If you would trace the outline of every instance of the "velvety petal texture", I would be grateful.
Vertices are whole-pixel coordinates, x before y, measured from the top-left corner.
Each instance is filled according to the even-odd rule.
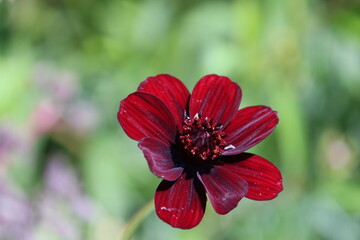
[[[183,129],[182,128],[182,123],[184,119],[184,111],[186,110],[188,101],[190,96],[189,92],[185,85],[178,79],[168,74],[161,74],[156,76],[150,77],[143,81],[138,88],[138,91],[143,92],[151,94],[157,97],[164,102],[173,115],[177,124],[179,130]]]
[[[144,138],[139,141],[138,147],[142,150],[147,161],[150,169],[152,173],[159,177],[169,181],[173,181],[177,179],[181,174],[184,168],[180,167],[176,167],[172,156],[170,144],[155,138]]]
[[[240,200],[246,195],[248,187],[247,182],[243,179],[241,177],[238,172],[234,172],[226,168],[226,165],[215,165],[210,169],[208,173],[200,174],[198,172],[198,177],[203,184],[205,188],[211,203],[215,211],[219,214],[226,214],[237,206]]]
[[[233,155],[241,153],[254,146],[266,138],[275,128],[279,121],[277,116],[277,112],[268,107],[264,106],[254,106],[241,109],[237,112],[234,118],[231,122],[225,129],[227,136],[225,139],[227,143],[232,145],[236,148],[231,148],[223,153],[221,155]]]
[[[236,113],[240,104],[242,94],[239,86],[226,77],[213,74],[214,75],[208,75],[202,78],[196,85],[191,96],[189,110],[190,108],[190,118],[192,118],[198,113],[203,119],[207,117],[213,120],[214,123],[220,123],[226,126],[232,119]]]
[[[162,181],[156,191],[155,196],[155,209],[156,213],[160,219],[174,227],[185,229],[189,229],[194,227],[199,224],[204,214],[206,205],[206,197],[204,188],[201,185],[196,178],[187,178],[187,174],[183,174],[174,182]]]
[[[245,197],[250,199],[259,201],[264,200],[270,200],[278,196],[278,195],[283,189],[282,181],[282,177],[280,172],[277,167],[267,160],[257,155],[252,154],[248,153],[243,153],[238,155],[226,157],[221,157],[221,160],[228,163],[227,166],[228,169],[236,173],[248,182],[248,191]]]
[[[135,140],[139,140],[145,137],[151,137],[159,139],[166,142],[174,142],[177,130],[174,118],[164,103],[158,98],[147,93],[135,92],[120,102],[120,108],[117,116],[120,124],[129,137]]]

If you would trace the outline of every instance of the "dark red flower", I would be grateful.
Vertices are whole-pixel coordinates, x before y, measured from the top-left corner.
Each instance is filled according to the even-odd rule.
[[[239,86],[226,77],[215,75],[208,75],[202,78],[196,85],[191,95],[182,82],[171,75],[163,74],[154,77],[150,77],[141,83],[136,92],[121,101],[118,116],[119,123],[129,137],[139,142],[138,146],[143,152],[152,173],[163,179],[155,192],[155,210],[160,219],[175,227],[186,229],[192,228],[199,224],[205,212],[207,194],[213,207],[218,214],[225,214],[235,208],[240,200],[244,197],[255,200],[269,200],[274,198],[283,190],[281,172],[271,163],[262,157],[249,153],[244,152],[260,142],[268,136],[276,126],[278,122],[277,112],[266,106],[256,106],[248,107],[238,110],[242,94]]]

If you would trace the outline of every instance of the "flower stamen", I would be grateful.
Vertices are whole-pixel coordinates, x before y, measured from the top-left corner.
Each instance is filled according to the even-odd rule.
[[[227,144],[225,140],[224,141],[225,134],[222,130],[223,125],[219,123],[214,124],[207,116],[203,120],[198,113],[191,119],[188,117],[184,119],[183,126],[183,134],[179,137],[184,149],[188,151],[191,155],[196,156],[204,160],[210,160],[214,159],[223,152],[228,149],[234,148],[234,146]]]

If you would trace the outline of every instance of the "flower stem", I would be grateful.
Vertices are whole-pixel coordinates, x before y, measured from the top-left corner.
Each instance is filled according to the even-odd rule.
[[[124,229],[121,235],[120,236],[119,240],[130,240],[131,237],[141,222],[152,212],[154,205],[154,200],[152,199],[142,207],[128,222],[124,228]]]

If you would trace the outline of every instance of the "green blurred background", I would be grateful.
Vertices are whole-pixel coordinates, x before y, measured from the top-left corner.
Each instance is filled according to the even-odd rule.
[[[359,163],[360,123],[360,2],[356,0],[307,0],[290,1],[270,0],[238,1],[162,0],[105,0],[101,1],[71,0],[0,0],[0,240],[47,239],[87,239],[92,240],[117,239],[131,217],[143,205],[151,199],[160,180],[151,174],[144,158],[135,141],[128,138],[119,126],[116,117],[119,101],[135,90],[140,82],[147,77],[162,73],[169,73],[181,79],[191,90],[201,76],[212,73],[228,76],[242,87],[243,93],[242,107],[253,105],[268,105],[279,112],[280,123],[272,135],[250,151],[268,159],[280,167],[284,180],[284,190],[277,199],[267,202],[242,200],[237,208],[225,216],[217,215],[209,204],[203,220],[198,227],[187,231],[175,229],[159,220],[154,213],[150,214],[135,232],[133,239],[160,240],[175,239],[252,239],[327,239],[360,240],[360,167]]]

